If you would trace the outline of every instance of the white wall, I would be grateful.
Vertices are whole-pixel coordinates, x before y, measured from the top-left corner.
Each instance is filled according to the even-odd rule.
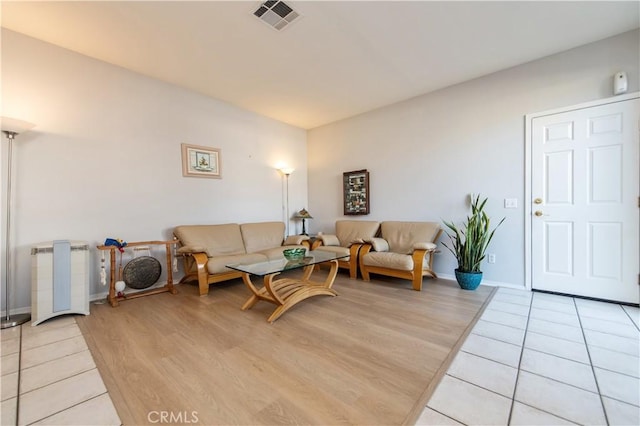
[[[627,71],[629,79],[629,92],[639,90],[639,34],[637,30],[467,82],[355,117],[311,130],[308,135],[309,209],[315,219],[311,221],[311,231],[332,232],[335,220],[345,218],[342,213],[342,172],[366,168],[370,172],[371,215],[358,217],[364,220],[463,220],[468,211],[466,200],[469,193],[480,193],[489,198],[488,211],[496,222],[503,217],[508,218],[496,233],[489,251],[496,254],[497,264],[482,266],[486,281],[524,285],[524,211],[525,159],[524,118],[526,114],[612,96],[612,77],[618,71]],[[456,265],[454,257],[445,249],[435,259],[435,271],[450,277]],[[518,198],[518,208],[514,210],[502,208],[503,198]],[[431,59],[425,58],[425,67]]]
[[[306,131],[240,109],[227,104],[3,29],[2,34],[2,115],[37,123],[33,131],[17,136],[14,153],[13,245],[15,249],[11,307],[26,310],[30,305],[30,249],[34,244],[55,239],[85,240],[92,246],[91,289],[93,295],[107,290],[98,283],[99,258],[95,247],[111,237],[134,241],[170,238],[173,226],[184,224],[283,220],[283,180],[274,167],[280,162],[296,169],[290,180],[290,211],[307,205]],[[222,180],[182,177],[180,143],[221,148]],[[6,143],[2,143],[2,171],[6,173]],[[4,213],[6,195],[3,191],[2,200]]]
[[[518,284],[524,283],[524,114],[611,96],[612,75],[622,69],[629,74],[630,92],[639,90],[639,35],[638,30],[309,131],[296,128],[57,47],[2,29],[2,115],[34,122],[37,128],[17,138],[14,161],[13,245],[15,249],[11,307],[26,311],[30,302],[30,247],[35,244],[56,239],[86,240],[93,248],[107,237],[120,237],[130,241],[169,238],[173,226],[180,224],[283,220],[282,180],[273,167],[282,162],[296,169],[290,180],[290,212],[307,206],[315,218],[306,223],[312,232],[332,230],[334,221],[342,217],[341,172],[366,168],[371,172],[372,214],[361,219],[390,220],[461,220],[466,212],[465,197],[474,191],[490,197],[489,211],[494,218],[507,217],[490,250],[498,255],[496,265],[484,265],[485,280]],[[180,148],[182,142],[222,148],[222,180],[182,178]],[[449,253],[444,251],[436,257],[436,272],[451,274],[455,263]],[[106,290],[98,284],[98,254],[92,249],[91,282],[93,295]],[[507,211],[501,207],[503,197],[518,197],[519,209]],[[6,171],[6,143],[2,143],[2,180]],[[5,196],[2,192],[2,214],[6,213]]]

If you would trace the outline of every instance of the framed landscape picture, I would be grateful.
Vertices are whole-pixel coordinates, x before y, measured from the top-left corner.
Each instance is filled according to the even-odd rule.
[[[221,168],[220,149],[208,147],[185,144],[181,144],[182,148],[182,162],[183,176],[188,177],[221,178]]]
[[[369,180],[369,173],[366,169],[357,171],[343,172],[344,215],[366,215],[370,213]]]

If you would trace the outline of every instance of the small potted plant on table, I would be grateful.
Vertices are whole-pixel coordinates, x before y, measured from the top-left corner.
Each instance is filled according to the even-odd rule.
[[[482,279],[482,273],[480,269],[480,263],[484,259],[487,248],[493,237],[495,230],[505,221],[504,217],[492,231],[490,227],[490,219],[484,210],[487,198],[481,201],[479,195],[475,196],[471,195],[471,212],[463,226],[459,228],[452,222],[443,221],[445,225],[452,233],[446,232],[452,246],[442,243],[457,259],[458,267],[455,271],[456,280],[462,289],[469,290],[475,290],[479,285]]]

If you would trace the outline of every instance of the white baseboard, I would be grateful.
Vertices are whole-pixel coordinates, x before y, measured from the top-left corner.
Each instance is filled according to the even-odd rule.
[[[100,293],[95,293],[90,295],[90,302],[102,301],[100,300],[106,301],[109,294],[108,286],[105,286],[105,291]],[[166,284],[166,280],[165,282],[157,283],[150,287],[144,289],[136,290],[128,288],[126,291],[127,294],[131,294],[144,291],[150,290],[155,288],[162,287]],[[178,286],[180,283],[174,283],[174,286]]]
[[[29,307],[21,307],[23,308],[10,309],[10,315],[14,315],[27,313],[31,313],[31,308]],[[1,313],[2,317],[4,317],[6,316],[6,312],[4,309]]]
[[[101,300],[106,300],[106,299],[108,296],[108,291],[100,293],[90,295],[90,302],[93,302]]]
[[[503,282],[493,281],[482,279],[481,284],[479,285],[483,285],[495,287],[503,287],[521,290],[527,290],[524,285],[519,285],[519,284]],[[438,278],[451,280],[456,281],[455,275],[442,273],[437,273]]]

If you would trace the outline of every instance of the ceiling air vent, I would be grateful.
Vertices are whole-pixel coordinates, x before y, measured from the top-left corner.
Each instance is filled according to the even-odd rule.
[[[263,3],[253,14],[271,27],[279,31],[283,29],[295,21],[300,15],[284,2],[276,0],[271,0]]]

